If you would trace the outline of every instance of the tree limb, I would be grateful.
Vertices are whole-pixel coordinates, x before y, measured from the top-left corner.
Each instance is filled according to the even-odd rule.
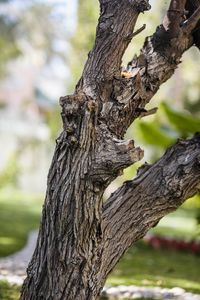
[[[155,94],[159,88],[161,84],[170,78],[181,61],[181,58],[184,52],[190,48],[194,43],[193,35],[192,34],[194,30],[200,31],[197,24],[200,17],[200,6],[195,8],[186,21],[185,18],[185,1],[177,1],[171,0],[170,7],[164,19],[163,23],[159,26],[154,34],[146,39],[143,47],[139,56],[134,58],[128,65],[126,69],[127,76],[123,76],[116,77],[113,81],[113,91],[112,91],[109,103],[103,104],[110,107],[105,111],[101,112],[101,120],[106,123],[110,130],[119,137],[122,137],[134,119],[140,116],[145,106]]]
[[[129,37],[132,35],[139,13],[144,11],[150,9],[149,0],[124,0],[126,1],[116,0],[112,1],[106,0],[100,0],[100,16],[97,28],[96,38],[94,48],[89,54],[87,62],[86,62],[82,76],[77,86],[76,91],[79,92],[81,91],[94,98],[99,98],[99,92],[101,95],[101,101],[105,101],[108,92],[110,94],[111,82],[114,75],[119,76],[120,74],[121,63],[122,57],[127,47],[131,40]]]
[[[103,231],[106,238],[104,249],[105,253],[109,253],[109,255],[105,255],[107,258],[102,268],[106,268],[106,274],[108,274],[121,256],[128,248],[131,244],[144,236],[150,228],[160,220],[165,214],[175,210],[187,199],[200,191],[200,134],[196,134],[191,140],[180,140],[173,146],[166,151],[162,158],[139,174],[134,180],[126,182],[115,192],[111,196],[104,205],[103,220]]]
[[[188,14],[188,16],[189,18],[200,5],[200,0],[188,0],[186,3],[186,11]],[[200,50],[200,21],[199,21],[194,31],[193,32],[194,43]]]

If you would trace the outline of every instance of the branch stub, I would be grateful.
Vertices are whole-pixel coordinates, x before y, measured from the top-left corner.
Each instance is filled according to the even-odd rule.
[[[147,11],[151,9],[151,5],[150,5],[148,0],[129,0],[130,4],[139,12],[141,13],[142,12]]]

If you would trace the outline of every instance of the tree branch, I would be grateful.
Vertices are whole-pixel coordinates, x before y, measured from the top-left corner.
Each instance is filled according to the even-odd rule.
[[[164,19],[163,24],[159,26],[153,36],[147,38],[139,56],[134,58],[128,65],[125,72],[121,74],[125,76],[117,76],[113,81],[113,91],[112,91],[109,103],[102,104],[110,108],[101,112],[101,118],[103,122],[105,122],[112,132],[120,138],[122,137],[130,125],[144,110],[145,105],[150,101],[157,91],[162,83],[169,79],[173,74],[179,63],[184,52],[194,44],[193,33],[194,30],[200,32],[197,24],[200,17],[200,8],[195,6],[190,17],[185,21],[185,1],[177,1],[172,0],[168,11]]]
[[[200,191],[200,134],[196,134],[191,140],[179,140],[176,145],[167,150],[163,157],[151,166],[145,167],[134,180],[126,182],[115,192],[111,196],[104,205],[103,220],[103,230],[106,241],[105,240],[104,251],[110,254],[103,256],[108,258],[103,264],[102,267],[107,275],[121,256],[128,248],[131,244],[144,236],[150,228],[154,225],[166,214],[175,210],[187,199]]]
[[[186,12],[188,13],[188,17],[190,17],[200,5],[200,0],[188,0],[186,4]],[[194,43],[200,50],[200,21],[199,21],[194,31],[193,32]]]
[[[140,1],[136,0],[124,0],[126,1],[116,0],[112,1],[106,0],[100,0],[100,16],[97,29],[95,44],[93,49],[89,54],[88,59],[85,65],[83,73],[76,90],[77,92],[82,91],[88,95],[96,99],[96,95],[100,92],[102,101],[105,101],[106,97],[110,92],[110,84],[114,75],[119,76],[120,74],[121,63],[122,57],[130,41],[130,36],[132,35],[139,13],[144,11],[150,9],[149,0],[144,0]]]

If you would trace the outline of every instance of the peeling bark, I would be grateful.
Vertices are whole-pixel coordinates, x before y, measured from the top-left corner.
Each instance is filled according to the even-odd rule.
[[[138,176],[132,181],[127,182],[110,197],[103,206],[102,197],[107,186],[128,166],[143,158],[143,150],[134,147],[134,140],[124,141],[123,136],[130,124],[138,117],[146,114],[155,113],[157,109],[147,112],[145,106],[157,91],[160,85],[172,76],[180,61],[182,54],[198,41],[200,8],[199,0],[191,1],[172,0],[168,11],[163,22],[157,29],[154,35],[147,38],[139,56],[134,58],[128,65],[123,75],[121,71],[121,62],[123,54],[134,35],[134,29],[139,13],[151,8],[147,0],[100,0],[100,15],[94,48],[89,55],[81,78],[76,87],[74,95],[63,97],[59,101],[62,108],[63,131],[57,140],[55,152],[48,176],[47,189],[39,235],[35,251],[27,271],[27,276],[22,289],[21,300],[70,300],[74,299],[89,300],[97,299],[108,275],[125,251],[136,241],[145,235],[148,230],[166,214],[178,208],[184,200],[193,195],[200,189],[200,134],[187,141],[180,141],[168,150],[158,162],[151,166],[146,165],[138,171]],[[189,7],[188,19],[185,19],[185,10]]]

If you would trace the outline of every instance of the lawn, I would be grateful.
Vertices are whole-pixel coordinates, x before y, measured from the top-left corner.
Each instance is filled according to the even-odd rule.
[[[38,228],[40,220],[40,216],[42,203],[42,199],[41,195],[32,195],[23,193],[18,191],[5,190],[0,192],[0,257],[9,255],[15,252],[20,250],[25,244],[27,240],[28,234],[31,230]]]
[[[11,285],[9,284],[5,281],[0,281],[0,299],[3,300],[18,300],[20,295],[20,287],[16,285]]]
[[[190,291],[200,294],[200,257],[190,254],[167,250],[156,250],[146,245],[142,242],[138,242],[135,246],[131,248],[121,260],[108,278],[107,284],[114,285],[128,285],[169,287],[170,288],[178,286]]]
[[[149,286],[153,287],[158,286],[171,288],[177,286],[196,293],[200,293],[200,281],[199,283],[200,273],[199,269],[200,263],[200,257],[199,257],[185,253],[180,253],[173,251],[159,250],[155,250],[146,245],[142,241],[133,246],[121,260],[108,278],[107,283],[109,285],[128,285]],[[17,300],[19,297],[19,287],[13,286],[0,282],[0,299],[5,300]]]
[[[196,293],[200,293],[200,272],[199,268],[200,264],[200,257],[190,254],[177,252],[170,250],[156,250],[146,245],[142,242],[138,242],[135,246],[131,248],[108,277],[107,284],[116,285],[129,285],[150,286],[173,287],[178,286]],[[5,256],[13,253],[21,249],[25,244],[30,231],[37,228],[39,224],[42,202],[42,196],[25,194],[17,191],[14,192],[5,190],[0,193],[0,256]],[[195,221],[193,215],[186,216],[179,209],[179,211],[167,217],[160,222],[160,225],[153,230],[156,234],[165,234],[176,237],[193,238],[195,230]],[[19,287],[0,281],[0,300],[15,300],[19,298]]]
[[[192,254],[179,252],[172,250],[158,249],[154,249],[140,241],[134,247],[133,246],[121,260],[108,278],[107,283],[113,285],[123,285],[154,286],[158,286],[171,288],[177,286],[190,291],[200,294],[200,256],[196,256]],[[151,233],[159,235],[164,235],[169,237],[178,238],[189,240],[194,238],[198,238],[196,232],[196,228],[195,211],[193,210],[187,211],[181,208],[175,212],[170,214],[161,220],[158,226],[151,230]]]

